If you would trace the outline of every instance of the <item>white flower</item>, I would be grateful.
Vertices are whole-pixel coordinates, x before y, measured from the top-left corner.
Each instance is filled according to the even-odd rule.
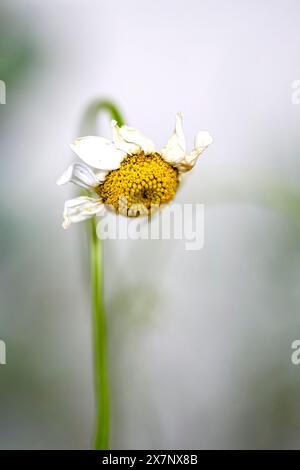
[[[182,123],[182,114],[177,112],[175,130],[160,153],[156,151],[153,142],[134,128],[126,126],[119,127],[116,122],[112,120],[112,141],[99,136],[89,136],[76,139],[71,147],[84,163],[73,163],[62,175],[56,183],[60,185],[71,182],[95,195],[96,198],[82,196],[65,202],[63,227],[67,228],[70,224],[84,220],[94,216],[104,214],[105,207],[109,207],[119,213],[129,216],[146,215],[159,206],[170,202],[176,194],[181,174],[191,170],[202,153],[212,142],[212,138],[207,131],[201,131],[196,134],[194,148],[190,154],[187,153]]]

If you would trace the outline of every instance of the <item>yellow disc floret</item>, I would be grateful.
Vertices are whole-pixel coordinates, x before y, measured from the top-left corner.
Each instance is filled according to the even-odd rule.
[[[116,212],[129,216],[135,216],[146,215],[162,204],[169,203],[175,195],[178,184],[178,174],[177,169],[166,163],[158,153],[147,155],[141,153],[134,156],[128,156],[123,160],[119,169],[111,171],[106,177],[104,183],[99,186],[96,190],[99,195],[105,204],[112,206]]]

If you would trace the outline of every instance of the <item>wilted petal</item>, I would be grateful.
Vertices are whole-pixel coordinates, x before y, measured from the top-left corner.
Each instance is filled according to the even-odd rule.
[[[89,197],[81,196],[67,201],[65,202],[63,217],[64,217],[63,226],[65,229],[69,227],[71,223],[75,223],[83,221],[94,216],[105,212],[105,208],[101,200],[102,199],[94,199]]]
[[[87,164],[95,168],[102,170],[109,170],[118,169],[122,161],[126,155],[126,153],[116,148],[114,144],[105,138],[97,136],[89,136],[76,139],[74,143],[70,145],[72,150]]]
[[[176,113],[176,123],[174,131],[172,135],[168,141],[166,146],[162,148],[161,154],[164,159],[168,162],[172,164],[180,163],[185,157],[185,152],[186,148],[185,143],[185,139],[183,129],[183,123],[182,125],[183,119],[181,113]]]
[[[195,148],[198,149],[203,149],[203,150],[210,145],[213,141],[211,134],[207,131],[200,131],[196,134],[195,141]]]
[[[74,163],[68,167],[68,168],[58,180],[57,183],[59,186],[67,183],[72,182],[78,186],[82,187],[86,189],[91,189],[98,184],[96,177],[92,170],[86,165],[82,163]]]
[[[116,120],[112,120],[111,125],[112,129],[113,141],[117,149],[119,149],[125,152],[129,155],[133,155],[137,154],[141,152],[141,148],[138,144],[128,142],[123,138],[121,134],[121,130],[117,124]]]
[[[121,136],[124,140],[125,142],[134,144],[144,151],[143,152],[147,155],[155,152],[155,147],[153,142],[142,134],[136,129],[125,125],[121,127],[119,131]],[[139,151],[135,153],[137,153],[141,150],[137,150]]]
[[[195,141],[195,147],[191,154],[186,156],[186,162],[190,165],[194,165],[197,159],[203,152],[213,141],[212,137],[208,131],[200,131],[196,134]]]

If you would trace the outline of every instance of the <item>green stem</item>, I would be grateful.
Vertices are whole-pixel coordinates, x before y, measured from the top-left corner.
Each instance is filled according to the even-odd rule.
[[[95,217],[91,221],[91,239],[90,243],[91,247],[90,261],[91,265],[91,285],[92,293],[93,327],[94,357],[95,390],[96,410],[96,426],[94,442],[94,446],[96,450],[105,450],[109,449],[110,422],[110,406],[109,385],[108,362],[108,344],[106,318],[104,306],[102,256],[101,241],[97,235],[97,225]],[[116,120],[119,125],[123,125],[123,120],[120,113],[114,104],[108,101],[99,101],[92,104],[88,109],[83,119],[83,123],[91,129],[91,123],[95,122],[97,115],[100,111],[106,111],[110,113],[111,118]]]
[[[119,126],[123,126],[124,122],[123,118],[118,108],[111,102],[107,100],[94,100],[90,105],[83,116],[80,127],[81,131],[81,135],[88,135],[97,134],[97,117],[100,112],[106,112],[110,115],[111,119],[116,120]]]
[[[96,410],[96,422],[95,441],[94,443],[95,449],[108,449],[109,445],[109,429],[110,425],[109,396],[108,364],[107,349],[107,330],[106,321],[103,298],[103,284],[102,261],[102,256],[101,241],[98,239],[96,231],[96,221],[94,217],[91,221],[91,277],[93,320],[94,350],[95,386]]]

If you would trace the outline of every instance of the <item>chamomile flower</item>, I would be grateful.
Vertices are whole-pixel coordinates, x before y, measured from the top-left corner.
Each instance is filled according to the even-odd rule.
[[[161,151],[157,152],[153,142],[142,134],[136,129],[125,125],[120,127],[112,120],[112,142],[100,136],[89,136],[76,139],[71,148],[83,162],[72,164],[57,181],[58,186],[70,182],[89,191],[90,196],[82,196],[66,201],[64,209],[64,218],[63,227],[67,228],[70,224],[85,220],[96,215],[103,215],[106,209],[114,210],[118,214],[129,216],[149,215],[154,210],[170,202],[174,197],[178,189],[182,174],[191,170],[202,153],[213,141],[208,131],[201,131],[196,134],[194,151],[187,153],[182,123],[182,114],[177,112],[175,130]]]

